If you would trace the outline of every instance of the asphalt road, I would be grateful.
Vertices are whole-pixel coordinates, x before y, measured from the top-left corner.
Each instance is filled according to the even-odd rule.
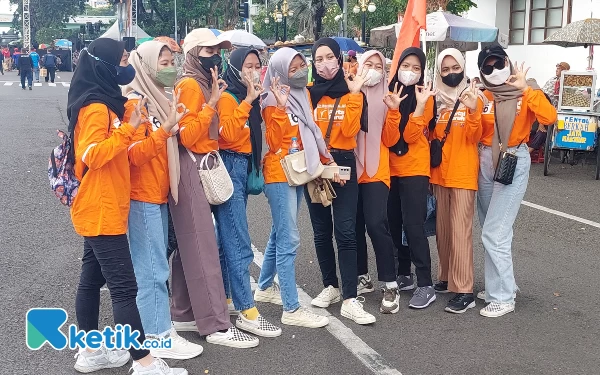
[[[191,374],[296,374],[300,375],[427,374],[600,374],[600,301],[598,297],[600,228],[523,205],[515,227],[514,254],[516,278],[521,291],[517,298],[516,312],[499,319],[487,319],[479,316],[480,300],[477,308],[458,316],[442,311],[449,296],[441,295],[431,307],[423,311],[408,310],[409,294],[401,296],[402,308],[398,314],[384,316],[378,313],[379,291],[366,295],[366,309],[376,314],[378,321],[372,326],[359,326],[339,316],[339,304],[325,311],[342,321],[335,329],[313,330],[283,326],[283,335],[275,339],[262,339],[258,349],[238,350],[208,344],[192,332],[183,336],[204,345],[205,351],[200,357],[187,361],[167,361],[172,365],[184,365]],[[33,352],[25,346],[25,312],[32,307],[63,307],[70,313],[68,324],[74,323],[74,304],[83,240],[74,233],[67,208],[59,204],[49,188],[46,171],[49,153],[59,142],[54,130],[66,128],[66,108],[69,74],[59,73],[55,88],[45,85],[23,92],[16,83],[8,86],[5,81],[17,81],[16,75],[10,73],[0,77],[0,172],[0,199],[2,210],[0,250],[0,374],[73,374],[74,353],[66,350],[59,353],[46,347]],[[600,181],[594,181],[594,160],[585,165],[554,165],[553,175],[544,178],[541,164],[533,164],[526,201],[595,222],[600,222]],[[302,242],[297,261],[297,283],[309,295],[315,297],[322,289],[307,209],[302,207],[300,222]],[[264,250],[271,223],[265,196],[250,198],[248,214],[253,242],[260,251]],[[483,289],[483,254],[478,223],[475,218],[476,291]],[[101,326],[113,323],[108,292],[104,291],[102,297]],[[279,320],[281,311],[276,306],[260,304],[262,314],[275,323]],[[437,269],[435,241],[431,241],[432,258]],[[101,372],[101,374],[126,374],[124,369]],[[371,276],[376,277],[375,266],[371,255]],[[252,265],[253,277],[258,277],[259,267]]]

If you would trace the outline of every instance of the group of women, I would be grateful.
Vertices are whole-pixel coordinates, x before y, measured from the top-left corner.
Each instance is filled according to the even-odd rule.
[[[178,80],[171,50],[163,42],[145,42],[129,55],[122,42],[99,38],[83,51],[69,91],[68,116],[75,147],[75,174],[81,183],[70,213],[76,232],[84,237],[84,252],[76,305],[79,328],[86,331],[98,329],[100,289],[106,283],[112,300],[115,324],[127,324],[140,333],[139,340],[171,338],[170,348],[79,351],[75,367],[80,373],[124,365],[132,358],[134,375],[188,374],[186,370],[171,368],[160,358],[189,359],[201,354],[203,347],[178,336],[177,331],[198,331],[209,343],[237,348],[256,347],[260,337],[278,337],[283,331],[260,314],[255,302],[282,304],[281,324],[313,328],[325,327],[330,321],[299,303],[294,263],[300,244],[298,214],[303,198],[308,206],[324,289],[311,303],[324,308],[341,301],[341,315],[362,325],[376,322],[375,316],[364,310],[360,295],[376,289],[368,274],[366,232],[372,240],[383,295],[380,313],[398,313],[400,291],[415,290],[408,305],[422,309],[434,302],[436,292],[456,292],[445,310],[459,313],[475,306],[473,295],[472,217],[476,193],[485,252],[486,306],[480,313],[493,318],[514,310],[515,285],[511,256],[512,226],[527,184],[530,161],[525,143],[533,117],[543,124],[553,123],[557,114],[538,88],[527,86],[524,69],[512,64],[501,48],[489,48],[481,52],[479,62],[485,93],[468,83],[464,73],[464,59],[458,50],[446,50],[439,55],[435,90],[424,82],[425,56],[418,47],[405,50],[390,81],[387,76],[384,55],[373,50],[360,57],[358,74],[344,73],[342,54],[335,40],[322,38],[313,45],[313,83],[308,83],[308,64],[304,56],[291,48],[281,48],[270,58],[263,82],[258,51],[241,47],[232,52],[224,73],[219,51],[232,47],[207,29],[195,29],[184,40],[184,75]],[[261,176],[273,220],[256,292],[251,292],[249,267],[253,257],[246,212],[250,177]],[[307,172],[313,175],[321,165],[351,167],[347,180],[335,173],[332,185],[337,196],[329,207],[313,202],[305,186],[290,186],[280,160],[297,149],[303,149]],[[198,171],[200,160],[217,149],[235,187],[231,198],[221,205],[209,205]],[[431,183],[437,200],[437,240],[440,263],[437,284],[433,284],[428,242],[424,229]],[[495,183],[493,176],[499,153],[507,150],[519,156],[512,185]],[[167,255],[169,209],[178,243],[170,271]],[[441,165],[431,168],[430,141],[437,139],[442,143]],[[267,147],[263,158],[263,122]],[[167,280],[172,275],[170,303]],[[410,265],[415,264],[416,286]],[[172,97],[164,90],[174,86]],[[337,244],[337,261],[332,238]],[[229,315],[237,316],[233,326]]]

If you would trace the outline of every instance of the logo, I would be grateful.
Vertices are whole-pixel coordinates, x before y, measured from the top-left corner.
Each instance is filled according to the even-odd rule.
[[[26,343],[28,348],[32,350],[38,350],[48,343],[54,350],[62,350],[68,347],[72,350],[89,348],[95,350],[105,347],[109,350],[117,349],[128,350],[132,348],[137,349],[148,349],[171,348],[171,338],[146,339],[143,343],[139,343],[140,331],[132,330],[130,326],[118,324],[114,328],[106,326],[102,331],[96,330],[87,331],[79,330],[76,325],[72,324],[67,328],[68,336],[61,329],[68,319],[68,313],[63,308],[31,308],[26,315]]]

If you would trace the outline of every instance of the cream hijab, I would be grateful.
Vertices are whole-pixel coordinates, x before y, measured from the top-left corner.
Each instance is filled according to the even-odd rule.
[[[468,87],[467,79],[465,69],[465,60],[462,54],[459,50],[453,48],[449,48],[442,51],[439,55],[436,62],[437,71],[435,79],[436,88],[438,89],[437,100],[437,104],[438,114],[442,113],[449,110],[452,110],[459,95],[464,89]],[[463,80],[455,87],[450,87],[443,83],[441,76],[442,63],[443,59],[448,56],[450,56],[455,59],[462,69],[464,74]],[[460,106],[464,106],[461,103]]]
[[[166,121],[170,112],[170,100],[156,81],[156,77],[158,69],[158,60],[162,49],[169,46],[165,43],[156,41],[148,41],[141,44],[136,50],[132,51],[129,60],[130,64],[135,68],[136,72],[134,80],[128,85],[123,88],[123,95],[130,99],[136,99],[143,96],[149,99],[147,103],[149,115],[157,118],[161,124]],[[170,192],[176,204],[178,201],[178,187],[180,176],[180,169],[178,147],[177,140],[175,136],[178,130],[177,124],[172,130],[172,135],[167,141],[168,172],[169,174]]]

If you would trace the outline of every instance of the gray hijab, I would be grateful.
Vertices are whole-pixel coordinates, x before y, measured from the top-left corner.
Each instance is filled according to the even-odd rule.
[[[305,157],[308,173],[314,174],[320,162],[319,154],[330,159],[332,157],[329,153],[321,131],[313,119],[311,106],[308,97],[308,91],[305,87],[300,89],[291,87],[286,110],[287,113],[295,115],[298,119],[300,135],[302,144],[305,151]],[[304,56],[293,49],[288,47],[278,49],[269,60],[268,68],[263,81],[263,85],[266,93],[262,97],[261,108],[263,109],[269,106],[278,106],[274,96],[270,91],[271,79],[279,77],[281,85],[289,85],[288,73],[291,62],[298,54],[305,60]]]

